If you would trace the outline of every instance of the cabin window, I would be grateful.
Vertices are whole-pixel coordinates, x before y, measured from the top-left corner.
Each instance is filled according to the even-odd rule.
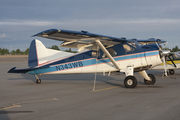
[[[110,53],[110,55],[113,57],[117,55],[117,52],[112,48],[110,48],[106,50]],[[102,57],[105,58],[107,57],[105,53],[104,53]]]
[[[138,50],[138,46],[139,48],[140,44],[134,40],[130,40],[132,41],[128,41],[127,43],[123,44],[123,46],[125,50],[125,52],[132,52]]]
[[[132,47],[127,44],[124,44],[123,46],[125,50],[125,52],[130,52],[135,51],[135,48]]]
[[[98,51],[93,51],[92,53],[92,57],[96,57],[100,56],[100,52]]]
[[[129,41],[128,43],[131,47],[135,49],[136,47],[137,49],[137,42],[133,41]]]

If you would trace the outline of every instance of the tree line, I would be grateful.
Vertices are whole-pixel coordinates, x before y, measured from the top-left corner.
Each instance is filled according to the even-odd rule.
[[[173,47],[172,49],[166,48],[163,50],[170,50],[171,52],[175,52],[180,51],[180,48],[179,50],[178,46]]]
[[[22,51],[19,49],[14,50],[10,51],[8,50],[10,49],[4,48],[0,48],[0,55],[28,55],[29,53],[29,48],[28,48],[24,51]],[[60,50],[58,46],[56,45],[52,45],[54,46],[49,47],[49,49]],[[72,51],[71,48],[68,50],[65,51],[68,52],[76,53],[78,51]]]
[[[21,51],[20,49],[9,51],[8,49],[4,48],[0,48],[0,55],[28,55],[29,51],[29,49],[28,47],[25,51]]]

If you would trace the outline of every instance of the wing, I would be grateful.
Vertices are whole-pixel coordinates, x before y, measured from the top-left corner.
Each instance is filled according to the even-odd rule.
[[[120,43],[128,41],[124,38],[119,38],[107,36],[95,34],[94,33],[90,33],[87,31],[74,31],[58,29],[51,29],[44,31],[32,36],[37,36],[45,38],[47,38],[60,41],[64,41],[60,46],[60,47],[75,48],[82,50],[85,48],[91,47],[94,46],[95,42],[96,39],[100,40],[102,44],[106,47],[112,46],[118,44],[122,44]]]
[[[101,42],[106,48],[114,45],[120,44],[129,40],[126,40],[126,38],[119,38],[102,35],[91,33],[90,33],[87,31],[73,31],[69,30],[55,29],[49,29],[34,35],[32,36],[37,36],[45,38],[47,38],[60,41],[64,41],[60,46],[60,47],[73,48],[79,49],[80,52],[86,48],[86,49],[90,48],[89,49],[93,47],[95,43],[95,40],[100,40]],[[159,39],[150,38],[152,39],[144,40],[136,40],[143,45],[148,44],[158,43],[159,44],[167,42]]]
[[[150,44],[158,43],[159,44],[167,42],[166,41],[158,39],[151,38],[147,40],[138,40],[136,41],[143,45]]]

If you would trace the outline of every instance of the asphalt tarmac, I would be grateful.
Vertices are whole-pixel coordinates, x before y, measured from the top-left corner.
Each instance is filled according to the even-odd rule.
[[[41,84],[34,84],[35,76],[31,75],[21,74],[8,74],[7,71],[11,68],[16,66],[18,68],[27,68],[27,57],[20,57],[16,58],[12,57],[4,58],[0,57],[0,120],[179,120],[180,116],[180,70],[175,70],[175,75],[164,78],[162,78],[162,71],[146,71],[155,75],[157,81],[156,81],[155,85],[145,85],[142,78],[139,74],[135,73],[135,77],[136,77],[138,81],[138,86],[134,89],[128,89],[124,87],[123,81],[125,77],[125,74],[116,75],[112,73],[111,76],[104,76],[101,74],[97,74],[97,79],[95,91],[93,91],[93,86],[94,78],[95,74],[84,74],[62,75],[47,75],[41,76],[42,82]]]

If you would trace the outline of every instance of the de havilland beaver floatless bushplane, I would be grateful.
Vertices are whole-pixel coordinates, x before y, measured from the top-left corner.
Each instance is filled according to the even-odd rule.
[[[87,31],[76,31],[57,29],[51,29],[44,31],[33,36],[36,36],[56,40],[61,41],[65,41],[59,47],[74,48],[79,49],[77,54],[67,52],[49,49],[44,46],[41,41],[36,39],[31,42],[29,52],[28,64],[29,68],[21,69],[16,69],[16,67],[9,70],[8,73],[18,73],[31,74],[36,76],[36,83],[41,83],[40,76],[46,74],[61,74],[84,73],[96,73],[94,72],[100,73],[121,72],[125,73],[124,84],[126,88],[135,88],[137,85],[137,80],[135,76],[134,77],[134,72],[138,72],[144,79],[144,83],[148,85],[152,85],[156,83],[156,78],[151,74],[147,74],[145,70],[147,70],[162,63],[162,55],[168,54],[170,51],[164,51],[160,49],[159,44],[166,42],[162,40],[153,38],[146,40],[141,40],[121,38],[113,37],[91,33]],[[146,43],[146,46],[139,43]]]

